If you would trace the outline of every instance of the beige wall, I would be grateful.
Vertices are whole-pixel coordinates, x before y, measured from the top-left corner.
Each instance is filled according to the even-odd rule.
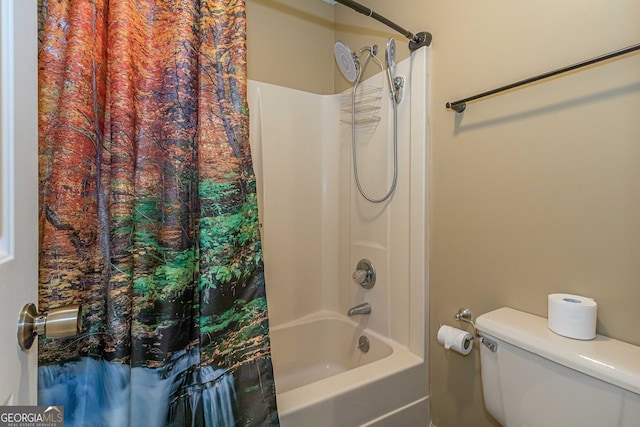
[[[462,116],[444,109],[444,103],[640,42],[640,3],[634,0],[599,2],[542,0],[532,2],[505,0],[452,2],[445,0],[369,0],[361,2],[414,32],[432,31],[432,143],[430,276],[431,336],[430,370],[433,422],[440,427],[492,425],[481,399],[478,352],[466,358],[445,352],[435,341],[435,332],[441,322],[457,326],[452,316],[460,306],[468,306],[476,315],[505,305],[546,317],[546,294],[553,292],[566,292],[592,296],[599,302],[598,332],[640,346],[635,307],[640,298],[640,72],[640,53],[471,104]],[[383,46],[391,31],[344,7],[322,4],[321,9],[335,9],[336,37],[354,47],[374,43]],[[336,92],[347,86],[336,73]],[[406,43],[399,37],[400,54],[407,56]],[[255,64],[253,69],[262,71],[266,64]],[[249,19],[250,31],[255,22]]]
[[[432,188],[431,337],[440,322],[455,324],[451,316],[459,306],[468,306],[477,314],[505,305],[546,317],[546,295],[555,291],[592,296],[600,303],[598,332],[639,345],[640,339],[633,318],[640,293],[640,121],[640,54],[470,105],[463,117],[442,109],[443,103],[640,42],[640,5],[634,1],[608,3],[543,1],[515,2],[506,0],[491,3],[471,2],[456,11],[440,0],[430,13],[439,19],[432,24],[439,44],[434,42]],[[478,425],[483,413],[476,351],[472,360],[446,354],[434,344],[431,356],[433,420],[439,426]]]
[[[334,8],[320,0],[247,0],[247,30],[248,78],[259,81],[320,94],[334,94],[333,84],[334,72],[333,54],[334,32]]]

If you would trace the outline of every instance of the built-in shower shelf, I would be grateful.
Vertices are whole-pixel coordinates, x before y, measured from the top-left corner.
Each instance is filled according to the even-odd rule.
[[[355,95],[355,113],[356,117],[355,121],[355,125],[360,127],[367,126],[376,126],[381,120],[380,113],[383,95],[383,91],[381,87],[368,85],[370,86],[359,86]],[[344,91],[341,97],[341,123],[350,125],[352,122],[351,116],[352,112],[352,91]]]
[[[355,122],[356,126],[372,125],[376,125],[380,122],[381,118],[380,116],[369,116],[371,117],[357,118]],[[342,118],[341,123],[347,124],[351,124],[351,120],[349,119],[343,119]]]
[[[377,112],[380,110],[380,106],[378,105],[363,104],[361,105],[356,105],[355,110],[356,114],[361,113],[366,113]],[[342,112],[351,114],[352,111],[351,106],[345,107],[343,106],[341,109]]]

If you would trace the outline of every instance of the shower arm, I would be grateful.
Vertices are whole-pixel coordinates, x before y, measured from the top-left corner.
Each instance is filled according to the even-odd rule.
[[[430,46],[432,39],[431,33],[427,32],[421,32],[414,35],[414,34],[405,29],[369,8],[352,0],[332,0],[336,3],[339,3],[376,20],[393,29],[409,39],[409,50],[412,52],[424,46]]]

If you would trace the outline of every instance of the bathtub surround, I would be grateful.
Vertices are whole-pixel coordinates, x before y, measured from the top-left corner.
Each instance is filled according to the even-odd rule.
[[[405,76],[405,97],[398,107],[398,183],[392,198],[384,203],[374,204],[365,200],[356,189],[350,155],[351,94],[321,95],[250,81],[251,141],[257,175],[261,209],[270,322],[274,330],[273,343],[279,415],[283,426],[349,426],[376,423],[419,425],[428,418],[427,341],[427,234],[423,218],[427,216],[428,123],[421,119],[427,114],[429,49],[425,48],[396,65],[395,74]],[[364,82],[361,87],[382,95],[378,122],[363,124],[357,135],[360,175],[369,190],[382,192],[389,188],[393,173],[391,141],[393,130],[392,109],[383,74],[379,73]],[[369,259],[376,268],[376,283],[366,290],[351,278],[362,259]],[[371,313],[347,317],[348,309],[364,303],[370,303]],[[361,334],[371,337],[370,353],[364,354],[357,348]],[[327,337],[329,347],[320,354],[309,354],[310,348],[324,348],[312,340],[322,341]],[[339,335],[332,333],[335,323],[342,324]]]

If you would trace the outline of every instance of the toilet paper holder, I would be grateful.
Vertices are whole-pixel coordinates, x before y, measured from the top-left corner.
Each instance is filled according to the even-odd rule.
[[[458,311],[454,316],[455,319],[461,321],[468,323],[472,325],[474,329],[474,338],[484,345],[493,352],[497,352],[498,344],[494,341],[486,337],[480,332],[477,329],[473,320],[473,314],[470,309],[462,307]]]
[[[460,308],[456,314],[454,316],[455,319],[469,323],[476,329],[475,325],[473,321],[473,315],[470,309],[466,308]]]

